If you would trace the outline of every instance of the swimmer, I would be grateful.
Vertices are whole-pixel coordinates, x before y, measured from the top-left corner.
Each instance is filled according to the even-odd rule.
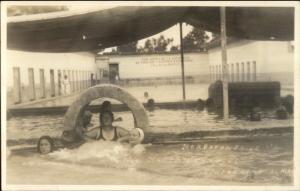
[[[121,137],[128,136],[130,132],[121,127],[113,126],[112,124],[114,120],[113,113],[106,111],[101,113],[100,114],[100,126],[94,127],[89,129],[85,132],[85,136],[86,140],[92,139],[97,140],[101,140],[116,141]]]
[[[54,149],[54,144],[52,138],[51,138],[48,136],[42,136],[38,141],[37,145],[37,149],[39,153],[43,154],[47,154],[53,151]]]
[[[149,94],[146,90],[146,92],[144,92],[144,103],[147,103],[149,99]]]
[[[104,101],[102,104],[100,111],[100,116],[101,114],[101,113],[106,112],[112,112],[112,108],[111,103],[110,101]],[[115,121],[122,121],[122,118],[120,117],[118,117],[113,120]]]
[[[128,136],[130,132],[121,127],[115,126],[112,125],[113,121],[114,121],[114,117],[112,112],[104,112],[100,114],[100,130],[98,131],[97,138],[95,138],[99,140],[99,139],[111,141],[116,141],[121,137]]]
[[[100,127],[92,128],[91,131],[86,133],[87,139],[103,140],[110,141],[117,141],[122,143],[124,142],[128,142],[132,144],[136,144],[142,142],[144,137],[144,134],[142,130],[137,128],[131,131],[129,131],[121,127],[115,126],[113,126],[113,122],[114,116],[113,118],[113,113],[109,112],[103,112],[100,116]]]

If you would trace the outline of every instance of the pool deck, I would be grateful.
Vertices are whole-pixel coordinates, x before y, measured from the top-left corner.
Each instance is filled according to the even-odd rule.
[[[149,92],[149,98],[153,98],[155,101],[155,106],[156,106],[162,109],[174,109],[193,108],[196,106],[195,101],[200,98],[204,100],[208,99],[208,88],[209,84],[203,83],[204,84],[186,84],[186,99],[184,102],[182,99],[182,90],[180,85],[163,85],[124,87],[122,87],[139,100],[145,106],[144,92]],[[77,92],[67,96],[60,96],[50,97],[29,102],[13,105],[8,106],[8,116],[18,116],[33,115],[56,114],[64,114],[68,108],[74,101],[82,92]],[[113,110],[117,112],[122,111],[128,111],[128,107],[123,104],[114,100],[111,100]],[[92,102],[90,107],[91,111],[99,111],[100,104],[103,100],[98,100]],[[282,87],[282,95],[290,94],[293,90],[288,89],[288,91],[285,90],[286,87]]]
[[[30,102],[16,105],[12,106],[8,108],[9,115],[14,116],[37,115],[58,114],[62,114],[62,115],[66,112],[68,108],[75,100],[80,94],[80,93],[70,95],[66,96],[62,96],[45,99]],[[154,103],[156,107],[164,109],[175,109],[190,108],[195,107],[195,100],[175,100],[171,101]],[[127,106],[121,103],[115,102],[117,101],[112,100],[112,109],[116,112],[127,111],[129,110]],[[100,110],[102,100],[91,104],[89,108],[92,112],[96,112]],[[143,103],[144,107],[146,107],[146,103]]]
[[[155,85],[141,86],[122,86],[122,88],[126,90],[145,106],[144,92],[148,92],[149,96],[149,100],[151,98],[155,100],[155,106],[164,109],[181,109],[186,108],[195,107],[195,101],[200,98],[204,100],[208,99],[208,88],[209,84],[205,83],[197,83],[193,84],[186,84],[186,101],[182,101],[182,88],[180,84]],[[8,117],[32,115],[44,115],[51,114],[64,115],[68,108],[73,102],[82,92],[77,92],[67,96],[60,96],[50,97],[29,102],[13,105],[8,106],[7,110],[8,112]],[[128,111],[128,107],[120,102],[114,100],[110,100],[112,104],[112,108],[114,112],[124,111]],[[93,112],[99,111],[100,104],[104,99],[100,100],[96,100],[91,103],[89,109]]]

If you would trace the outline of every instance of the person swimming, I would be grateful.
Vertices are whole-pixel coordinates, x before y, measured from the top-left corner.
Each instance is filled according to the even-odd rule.
[[[111,102],[106,100],[106,101],[103,102],[101,107],[100,110],[100,114],[104,112],[112,112],[112,109]],[[116,117],[118,118],[114,118],[114,121],[120,121],[124,120],[120,117]]]
[[[43,154],[47,154],[53,151],[54,149],[54,143],[51,137],[47,136],[42,136],[38,141],[37,145],[37,149],[39,153]]]
[[[100,140],[111,141],[125,142],[134,143],[139,143],[143,140],[140,138],[145,136],[144,135],[141,129],[139,130],[129,131],[121,127],[117,126],[113,126],[114,117],[112,112],[107,111],[105,112],[100,113],[100,126],[93,128],[92,128],[85,133],[85,137],[88,139]]]
[[[99,130],[96,139],[99,140],[99,139],[111,141],[116,141],[121,137],[128,136],[130,132],[121,127],[115,126],[112,125],[113,121],[114,121],[114,117],[112,112],[104,112],[100,114],[100,132]]]

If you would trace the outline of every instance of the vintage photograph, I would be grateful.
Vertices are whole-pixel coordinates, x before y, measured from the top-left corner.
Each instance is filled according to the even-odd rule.
[[[153,186],[188,186],[198,186],[200,190],[204,186],[257,186],[264,190],[271,186],[281,186],[296,190],[296,150],[294,129],[297,111],[294,105],[296,94],[295,72],[296,36],[296,2],[289,2],[282,6],[273,2],[270,6],[239,4],[188,2],[118,2],[32,2],[23,3],[13,2],[1,3],[2,24],[1,31],[2,44],[1,81],[2,118],[1,122],[2,160],[2,183],[6,186],[4,190],[42,190],[46,189],[63,190],[57,186],[79,186],[68,189],[74,190],[86,187],[101,189],[113,184],[123,191],[128,186],[146,186],[150,191]]]

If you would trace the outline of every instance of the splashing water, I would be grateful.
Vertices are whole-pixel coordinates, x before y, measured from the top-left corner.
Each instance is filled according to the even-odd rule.
[[[134,168],[137,163],[139,162],[138,157],[146,151],[143,145],[136,145],[132,147],[127,144],[121,144],[116,142],[102,141],[91,141],[93,142],[88,142],[75,149],[64,149],[56,151],[52,153],[48,154],[48,157],[52,159],[61,161],[65,162],[80,163],[78,164],[101,166],[117,168]]]
[[[17,156],[12,150],[32,146],[36,146],[36,142],[39,137],[46,134],[52,137],[57,137],[61,136],[62,116],[32,116],[34,117],[13,118],[8,121],[7,130],[8,147],[7,152],[7,182],[11,184],[121,184],[133,185],[142,184],[159,184],[168,185],[172,184],[191,185],[198,185],[251,184],[255,185],[270,184],[289,185],[293,183],[293,133],[289,132],[277,134],[249,135],[242,138],[225,141],[215,141],[174,145],[154,145],[150,146],[140,145],[133,146],[110,142],[100,141],[88,142],[75,149],[61,149],[47,155],[39,155],[36,151],[27,153],[23,152]],[[246,121],[242,118],[232,118],[229,123],[224,123],[214,114],[210,114],[205,111],[157,110],[149,114],[152,132],[179,133],[198,131],[211,131],[233,129],[246,129],[250,130],[258,128],[287,127],[293,125],[293,118],[286,120],[278,120],[271,118],[266,118],[260,122],[254,122]],[[115,124],[128,129],[134,127],[132,114],[128,112],[119,112],[117,116],[124,120]],[[99,123],[96,114],[92,120],[93,124]],[[221,140],[228,135],[222,135]],[[28,137],[34,141],[27,141]]]

